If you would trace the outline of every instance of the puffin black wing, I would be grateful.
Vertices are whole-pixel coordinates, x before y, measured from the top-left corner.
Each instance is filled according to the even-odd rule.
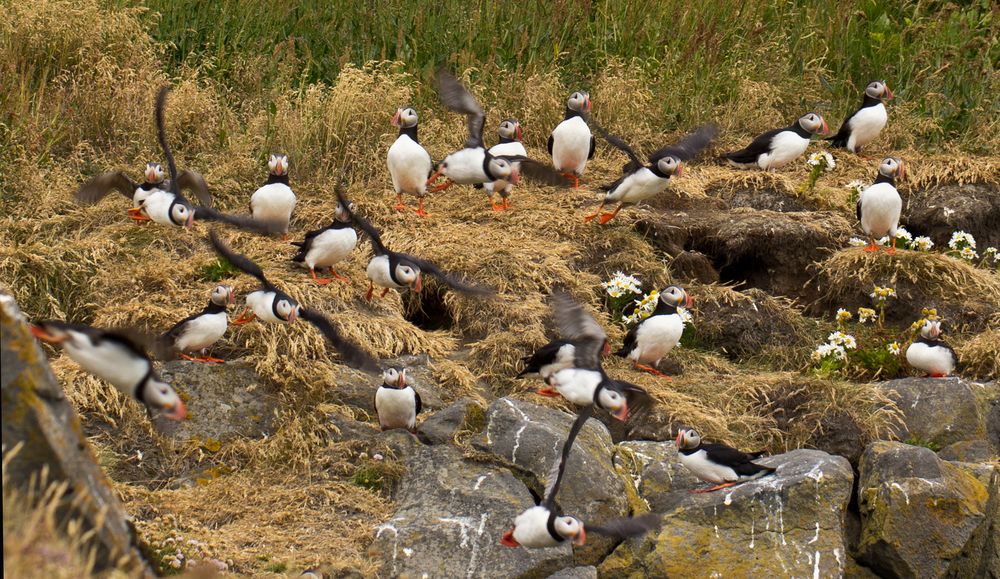
[[[547,142],[547,149],[550,156],[552,155],[554,140],[554,136],[550,135]]]
[[[609,132],[601,126],[595,123],[594,128],[607,142],[627,155],[629,159],[629,163],[623,168],[623,173],[631,173],[639,169],[643,164],[639,156],[633,148],[621,138]]]
[[[586,532],[619,538],[627,538],[639,536],[657,528],[661,525],[661,517],[654,513],[647,513],[636,517],[630,517],[617,519],[607,522],[602,525],[585,525]]]
[[[770,152],[772,140],[774,136],[783,131],[787,130],[786,127],[765,132],[757,137],[746,147],[742,149],[724,154],[723,157],[737,163],[756,163],[759,156]]]
[[[556,291],[552,294],[550,306],[554,319],[562,337],[571,341],[574,345],[575,351],[574,362],[577,367],[589,369],[599,368],[601,352],[607,339],[606,333],[593,317],[584,311],[581,305],[574,300],[570,295],[562,291]]]
[[[342,336],[332,322],[318,311],[307,308],[301,308],[299,314],[302,319],[307,321],[319,330],[337,350],[348,365],[363,371],[376,374],[380,370],[377,361],[368,353],[359,346]]]
[[[507,156],[496,156],[511,162],[520,163],[520,173],[525,177],[534,182],[549,185],[566,185],[568,182],[564,176],[553,168],[546,164],[520,155],[511,155]]]
[[[623,357],[627,357],[636,346],[638,329],[643,324],[640,322],[631,328],[624,339],[623,345],[621,349],[614,353],[618,356]]]
[[[421,411],[422,407],[422,403],[421,398],[418,392],[413,388],[415,399],[415,410],[414,414],[419,415]]]
[[[832,141],[832,146],[837,147],[846,147],[851,133],[850,125],[850,120],[862,110],[863,106],[860,107],[845,118],[838,131],[835,135],[826,138],[825,140]]]
[[[453,289],[469,294],[483,296],[493,296],[496,292],[492,288],[468,283],[453,276],[445,272],[432,262],[406,254],[398,253],[398,257],[402,260],[408,261],[422,272],[432,275],[439,279]]]
[[[469,135],[465,143],[465,147],[470,148],[483,147],[483,129],[485,121],[485,115],[481,107],[475,98],[458,79],[443,67],[437,73],[438,97],[448,110],[466,115],[468,124]]]
[[[235,227],[242,230],[249,231],[266,235],[272,235],[281,231],[282,226],[276,222],[270,222],[263,220],[257,220],[249,216],[234,215],[220,212],[210,207],[199,206],[193,208],[194,214],[196,220],[208,221],[221,223]]]
[[[709,443],[704,443],[699,447],[706,451],[708,459],[714,463],[727,466],[731,468],[738,474],[744,476],[751,476],[763,471],[774,472],[775,468],[759,465],[752,462],[752,457],[746,453],[725,445]]]
[[[117,190],[131,201],[139,185],[121,171],[112,171],[94,177],[85,183],[75,192],[74,197],[78,202],[89,205],[97,203],[113,190]]]
[[[564,346],[570,344],[569,340],[560,339],[551,341],[537,350],[532,354],[521,359],[525,363],[525,367],[517,376],[522,377],[531,373],[539,372],[541,367],[552,362],[555,358],[559,350]]]
[[[862,217],[862,204],[861,197],[859,194],[859,197],[856,203],[856,216],[859,222],[861,221]]]
[[[205,180],[200,173],[185,170],[180,172],[177,176],[177,184],[179,189],[192,191],[202,206],[207,207],[211,207],[213,202],[212,197]]]
[[[244,255],[234,251],[223,241],[218,236],[214,229],[209,230],[209,239],[212,246],[218,255],[224,258],[244,273],[252,276],[259,280],[265,288],[273,289],[274,287],[266,278],[261,268],[254,262]]]
[[[555,499],[562,481],[572,446],[583,427],[592,414],[593,410],[593,404],[582,407],[571,427],[560,454],[557,458],[550,473],[543,498],[541,504],[551,512],[555,512]]]
[[[641,387],[626,381],[610,380],[608,387],[619,392],[625,396],[628,402],[630,418],[641,414],[652,405],[652,397]]]
[[[337,186],[335,189],[339,202],[343,205],[344,209],[351,221],[357,224],[363,232],[367,234],[371,240],[375,255],[384,255],[390,253],[381,240],[380,234],[376,228],[367,220],[354,212],[351,208],[352,203],[348,200],[341,187]]]
[[[674,144],[666,146],[650,154],[647,162],[654,164],[664,157],[672,156],[683,161],[687,161],[696,157],[709,146],[718,134],[718,126],[713,123],[709,123],[699,127]]]

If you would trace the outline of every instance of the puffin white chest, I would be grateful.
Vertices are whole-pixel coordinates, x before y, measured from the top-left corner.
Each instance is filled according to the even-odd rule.
[[[188,322],[184,325],[183,333],[178,338],[175,345],[181,352],[188,352],[199,351],[209,347],[222,338],[228,328],[228,319],[225,311],[201,315]]]
[[[253,218],[258,220],[275,222],[283,225],[287,231],[287,226],[296,203],[296,198],[291,188],[283,183],[270,183],[261,187],[251,196],[250,205]]]
[[[152,190],[145,198],[142,203],[142,212],[154,222],[163,225],[177,225],[170,219],[170,207],[172,206],[175,196],[171,193],[158,190]]]
[[[336,229],[329,229],[319,234],[312,240],[310,248],[305,257],[304,262],[310,268],[330,267],[348,258],[356,247],[358,239],[356,231],[351,227]]]
[[[895,187],[889,183],[876,183],[863,191],[861,195],[861,223],[866,234],[878,238],[886,235],[894,236],[897,228],[902,206],[902,201]]]
[[[802,155],[808,147],[810,140],[792,131],[788,130],[776,134],[772,139],[770,151],[759,156],[757,165],[764,170],[781,168]]]
[[[853,116],[849,122],[850,135],[847,144],[848,151],[855,152],[874,140],[885,126],[887,122],[887,112],[884,104],[880,102],[876,105],[862,108]]]
[[[456,183],[461,184],[474,184],[487,182],[489,178],[484,171],[484,162],[487,152],[482,148],[466,148],[448,155],[443,162],[445,166],[443,170],[444,175]]]
[[[415,392],[409,385],[401,389],[379,386],[375,396],[375,405],[382,430],[401,428],[414,429],[416,422],[416,403]]]
[[[678,456],[682,464],[698,478],[703,481],[717,484],[721,484],[727,482],[736,482],[740,478],[734,470],[730,467],[712,462],[708,457],[707,452],[701,448],[689,455],[679,452]]]
[[[921,342],[914,342],[907,348],[906,355],[907,362],[914,368],[931,375],[951,375],[955,368],[955,361],[952,352],[943,346],[929,344]]]
[[[646,167],[642,168],[626,177],[617,187],[606,196],[608,202],[616,201],[626,203],[636,203],[652,197],[666,189],[670,180],[659,177]]]
[[[603,378],[599,372],[591,370],[576,368],[568,368],[556,372],[552,377],[553,385],[562,396],[572,403],[578,405],[588,405],[594,403],[595,393]]]
[[[383,288],[398,289],[404,287],[393,280],[390,274],[390,262],[387,255],[374,256],[370,261],[367,267],[367,274],[370,280],[376,285]]]
[[[538,505],[526,510],[517,516],[514,522],[513,538],[521,545],[530,548],[541,548],[557,546],[562,543],[554,538],[548,531],[547,525],[551,512],[543,506]]]
[[[140,357],[123,345],[105,340],[100,340],[97,345],[93,344],[88,336],[82,333],[71,330],[69,332],[70,339],[63,343],[64,349],[69,356],[86,371],[106,381],[124,394],[134,397],[137,387],[150,371],[149,362]]]
[[[155,187],[147,190],[140,187],[135,190],[133,197],[133,206],[137,207],[141,206],[146,199],[153,193],[159,191],[163,191],[160,189]]]
[[[395,191],[399,193],[407,193],[421,195],[426,191],[426,182],[432,167],[432,161],[426,150],[409,136],[404,134],[399,136],[388,151],[387,162]]]
[[[513,141],[506,143],[500,143],[494,146],[489,149],[490,154],[494,156],[522,156],[527,157],[527,153],[522,143],[518,141]],[[513,188],[513,184],[506,180],[501,179],[491,182],[485,183],[484,187],[488,193],[495,191],[499,191],[503,193],[507,193]],[[511,162],[514,168],[520,168],[520,162]]]
[[[572,172],[578,175],[582,174],[588,161],[591,143],[592,134],[586,122],[578,115],[561,122],[552,132],[552,152],[553,166],[557,171]]]
[[[271,323],[287,323],[287,321],[276,316],[274,312],[273,305],[276,295],[274,292],[261,290],[257,290],[247,295],[245,303],[261,321]]]
[[[539,370],[539,374],[542,379],[547,381],[549,377],[562,370],[572,367],[574,360],[575,352],[575,348],[573,344],[564,344],[558,349],[554,358],[549,364],[542,365]]]
[[[679,315],[675,314],[652,316],[643,321],[636,330],[636,348],[629,354],[629,358],[641,363],[657,362],[673,349],[679,341],[684,329],[684,324]]]

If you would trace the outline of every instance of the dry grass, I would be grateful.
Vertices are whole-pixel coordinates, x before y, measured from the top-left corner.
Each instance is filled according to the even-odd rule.
[[[960,362],[960,371],[964,374],[982,380],[997,380],[1000,376],[1000,329],[994,326],[964,342],[955,346]]]

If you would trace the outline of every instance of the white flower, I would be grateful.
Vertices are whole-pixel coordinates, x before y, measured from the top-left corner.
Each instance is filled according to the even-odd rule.
[[[950,249],[960,249],[963,244],[972,249],[976,248],[975,240],[973,236],[963,231],[958,231],[953,233],[948,245]]]
[[[972,260],[978,257],[978,255],[976,251],[970,247],[963,247],[960,252],[960,257],[967,260]]]
[[[613,298],[617,298],[623,295],[627,292],[632,293],[641,293],[640,287],[642,282],[632,276],[627,275],[620,271],[615,273],[613,277],[606,282],[602,283],[602,287],[604,287],[609,295]]]
[[[901,350],[899,343],[895,341],[887,345],[888,351],[893,355],[899,355]]]
[[[877,244],[881,246],[885,246],[889,244],[890,243],[890,239],[888,236],[884,236],[876,241]]]
[[[833,170],[836,165],[834,157],[829,152],[823,151],[821,154],[824,160],[826,165],[824,170],[828,172]]]
[[[829,335],[828,338],[829,345],[851,349],[856,348],[856,341],[854,337],[841,331],[837,331]]]
[[[811,166],[818,166],[822,163],[822,158],[821,154],[817,152],[810,155],[806,163]]]
[[[852,318],[852,313],[842,308],[838,308],[835,318],[838,323],[845,323]]]
[[[613,298],[616,298],[621,297],[622,293],[621,290],[616,287],[609,287],[607,290],[608,295]]]
[[[848,242],[850,246],[855,247],[859,247],[867,245],[866,241],[863,240],[856,237],[851,237]]]
[[[841,345],[848,349],[855,349],[857,345],[856,340],[853,336],[849,335],[845,335],[842,339]]]
[[[860,195],[867,186],[865,183],[859,180],[854,180],[845,185],[845,188],[853,190]]]
[[[932,240],[928,237],[924,236],[919,236],[914,238],[912,246],[915,249],[919,251],[929,251],[933,248],[934,244]]]
[[[875,319],[876,317],[876,312],[874,309],[862,307],[858,309],[858,317],[860,323],[866,323]]]
[[[989,259],[996,261],[1000,260],[1000,256],[998,256],[998,252],[997,248],[993,247],[989,247],[984,250],[984,258]]]
[[[687,324],[692,323],[693,317],[691,313],[686,309],[682,307],[678,307],[677,310],[678,314],[681,319],[683,323]]]
[[[896,234],[896,239],[903,239],[909,242],[913,240],[912,236],[904,227],[898,227]]]

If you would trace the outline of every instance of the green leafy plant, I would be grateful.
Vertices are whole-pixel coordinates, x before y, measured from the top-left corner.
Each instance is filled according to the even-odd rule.
[[[240,271],[227,260],[224,258],[220,257],[198,269],[198,279],[203,281],[216,282],[239,275]]]

